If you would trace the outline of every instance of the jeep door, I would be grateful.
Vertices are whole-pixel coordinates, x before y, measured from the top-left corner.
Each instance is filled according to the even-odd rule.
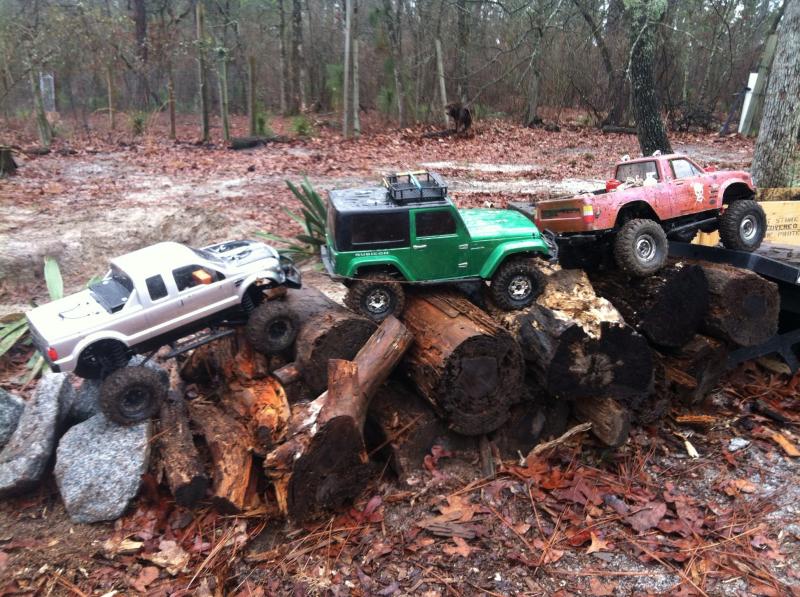
[[[701,212],[714,207],[709,204],[710,191],[709,184],[704,180],[703,171],[686,158],[676,158],[669,161],[671,175],[673,179],[672,188],[673,200],[677,210],[677,214],[688,214]]]
[[[419,209],[411,211],[412,241],[411,266],[417,279],[421,281],[465,277],[468,273],[468,244],[463,224],[456,216],[454,208],[449,207]]]

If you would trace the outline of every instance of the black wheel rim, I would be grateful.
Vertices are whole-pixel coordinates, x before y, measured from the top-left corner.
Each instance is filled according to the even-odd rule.
[[[386,313],[391,309],[393,302],[391,292],[383,287],[376,287],[368,292],[365,296],[363,302],[363,306],[369,314],[378,316]]]
[[[291,321],[281,319],[271,322],[266,331],[268,339],[272,344],[280,344],[290,340],[293,327]]]
[[[120,413],[126,420],[137,421],[147,418],[150,414],[150,409],[152,401],[152,394],[146,386],[136,385],[131,387],[123,393],[118,403]]]

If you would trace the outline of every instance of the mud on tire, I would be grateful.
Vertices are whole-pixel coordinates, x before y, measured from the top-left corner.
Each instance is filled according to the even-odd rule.
[[[666,235],[659,223],[648,219],[633,219],[624,224],[617,234],[614,244],[614,257],[618,267],[631,275],[643,277],[649,276],[660,270],[665,264],[668,254],[668,245]]]
[[[719,230],[720,238],[725,248],[734,250],[753,251],[761,245],[766,231],[766,216],[762,207],[755,200],[737,200],[727,207],[720,217],[719,222]]]
[[[543,291],[546,283],[544,276],[531,259],[511,259],[502,264],[491,279],[490,294],[494,303],[503,310],[517,310],[531,305]]]
[[[299,328],[299,324],[297,316],[288,305],[278,300],[264,302],[254,309],[248,319],[245,329],[246,338],[255,349],[264,354],[271,355],[279,354],[290,348],[295,342]]]
[[[100,408],[108,419],[120,425],[132,425],[146,420],[153,416],[159,411],[161,403],[166,398],[167,388],[157,371],[141,366],[125,367],[111,373],[103,382],[100,388],[99,399]]]
[[[349,288],[344,302],[348,308],[377,322],[381,322],[390,315],[400,316],[405,306],[405,293],[401,283],[386,274],[369,275],[364,279],[354,281]]]

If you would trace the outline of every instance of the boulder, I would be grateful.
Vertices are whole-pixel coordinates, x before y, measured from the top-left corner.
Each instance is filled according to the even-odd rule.
[[[74,424],[83,422],[87,420],[100,412],[99,399],[101,380],[85,379],[81,383],[74,399],[66,415],[67,420]]]
[[[121,516],[138,492],[142,477],[148,468],[152,430],[150,420],[137,425],[122,427],[107,420],[104,415],[98,414],[72,427],[62,438],[58,447],[55,468],[56,481],[67,511],[73,521],[83,523],[113,520]]]
[[[16,428],[0,453],[0,498],[21,493],[34,487],[44,474],[53,452],[64,406],[71,404],[74,398],[74,390],[65,374],[55,373],[48,373],[41,378],[32,397],[25,405]]]
[[[0,390],[0,449],[2,449],[7,443],[16,429],[18,424],[19,419],[23,411],[25,402],[20,398],[1,389]]]

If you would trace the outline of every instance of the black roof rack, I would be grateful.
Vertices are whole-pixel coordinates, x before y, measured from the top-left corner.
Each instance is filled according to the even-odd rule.
[[[420,171],[388,174],[384,177],[383,182],[387,189],[390,199],[397,204],[416,203],[442,201],[447,195],[447,185],[439,175],[433,172]]]

